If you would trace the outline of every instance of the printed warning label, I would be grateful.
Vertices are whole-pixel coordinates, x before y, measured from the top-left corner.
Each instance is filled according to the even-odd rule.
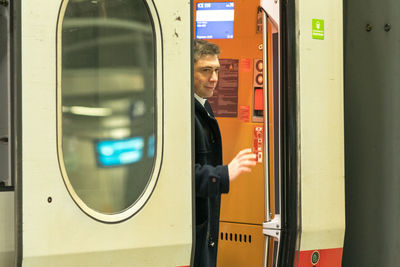
[[[263,137],[264,139],[263,131],[263,127],[259,126],[255,126],[254,128],[253,143],[253,154],[254,152],[257,156],[257,161],[258,163],[262,163],[263,159]]]

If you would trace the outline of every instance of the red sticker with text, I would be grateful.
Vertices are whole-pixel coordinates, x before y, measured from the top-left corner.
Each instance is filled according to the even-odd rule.
[[[254,127],[253,142],[253,154],[254,152],[257,156],[257,161],[258,163],[262,163],[263,157],[263,127],[261,126],[256,126]]]
[[[239,111],[239,119],[244,122],[249,122],[250,114],[250,107],[248,106],[240,106]]]
[[[240,64],[241,72],[250,72],[252,67],[252,59],[248,58],[244,58],[240,60]]]

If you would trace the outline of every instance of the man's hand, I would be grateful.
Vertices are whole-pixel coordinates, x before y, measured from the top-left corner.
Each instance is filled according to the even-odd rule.
[[[228,165],[229,179],[231,182],[237,178],[241,173],[246,172],[251,172],[251,168],[249,167],[252,167],[256,165],[256,154],[252,153],[251,148],[246,148],[248,149],[241,150],[235,157]]]

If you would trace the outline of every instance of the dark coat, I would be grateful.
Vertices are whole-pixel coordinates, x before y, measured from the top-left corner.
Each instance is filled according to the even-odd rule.
[[[220,209],[221,193],[228,193],[229,189],[229,177],[227,165],[222,165],[222,145],[219,127],[210,106],[207,101],[205,106],[207,110],[195,99],[195,171],[196,205],[196,243],[194,267],[216,267],[219,226]]]

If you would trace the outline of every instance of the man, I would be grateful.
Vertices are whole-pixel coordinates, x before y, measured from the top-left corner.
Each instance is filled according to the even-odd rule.
[[[195,102],[195,164],[196,210],[196,244],[195,252],[194,267],[216,267],[218,241],[220,206],[221,193],[229,193],[229,183],[237,178],[242,172],[251,172],[250,168],[256,164],[256,155],[251,153],[251,149],[245,149],[239,152],[231,162],[227,165],[222,165],[222,148],[221,137],[219,127],[210,105],[205,99],[212,96],[218,81],[218,73],[220,66],[218,58],[220,53],[218,46],[203,40],[194,40],[194,80]]]

